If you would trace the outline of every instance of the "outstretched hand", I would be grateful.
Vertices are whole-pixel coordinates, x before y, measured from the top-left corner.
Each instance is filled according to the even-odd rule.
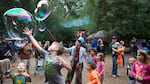
[[[30,28],[25,27],[23,30],[23,34],[25,34],[29,36],[32,35],[32,30],[28,29]]]

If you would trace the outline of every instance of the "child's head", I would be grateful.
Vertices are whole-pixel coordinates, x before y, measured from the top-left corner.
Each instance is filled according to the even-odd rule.
[[[22,62],[18,64],[17,69],[19,72],[24,72],[26,70],[26,66],[25,63]]]
[[[120,43],[119,42],[115,42],[113,46],[112,47],[116,49],[120,46]]]
[[[133,64],[136,60],[134,57],[130,57],[132,58],[129,58],[129,64]]]
[[[96,57],[96,61],[104,61],[104,54],[102,53],[98,53]]]
[[[141,50],[141,49],[137,51],[137,60],[146,64],[149,62],[149,58],[147,52],[145,50]]]
[[[87,69],[90,70],[95,70],[96,68],[96,64],[93,62],[88,62],[87,65]]]
[[[95,55],[96,54],[96,50],[94,49],[90,49],[89,52],[90,55]]]
[[[120,42],[121,45],[124,45],[124,41],[122,39]]]
[[[120,47],[120,43],[119,42],[115,42],[116,47],[119,48]]]

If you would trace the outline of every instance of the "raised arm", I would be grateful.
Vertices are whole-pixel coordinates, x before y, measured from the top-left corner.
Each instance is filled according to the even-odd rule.
[[[87,53],[85,47],[84,50],[84,59],[87,59]]]
[[[33,36],[32,34],[32,30],[27,29],[29,28],[24,28],[23,30],[23,34],[26,34],[29,38],[36,48],[40,51],[42,50],[42,48],[37,41]]]

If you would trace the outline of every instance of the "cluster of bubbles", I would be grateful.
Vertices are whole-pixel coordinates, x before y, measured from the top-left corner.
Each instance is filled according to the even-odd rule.
[[[15,40],[19,40],[26,39],[26,37],[23,33],[22,35],[23,29],[24,27],[28,27],[29,28],[33,31],[33,36],[36,33],[37,29],[37,23],[38,21],[42,21],[46,19],[49,16],[50,12],[50,5],[49,1],[45,0],[42,0],[38,2],[37,7],[34,12],[35,12],[35,16],[28,11],[22,8],[13,8],[8,10],[3,14],[4,18],[4,23],[6,27],[7,32],[10,38]]]
[[[72,15],[72,14],[79,15],[80,15],[80,12],[78,11],[84,10],[84,5],[85,5],[87,0],[77,0],[73,1],[67,0],[57,0],[57,2],[55,2],[51,0],[47,1],[49,0],[40,0],[37,4],[35,10],[34,9],[34,14],[32,14],[28,11],[22,8],[13,8],[8,10],[3,14],[4,18],[4,21],[6,28],[8,34],[11,39],[19,40],[27,38],[26,37],[26,36],[22,34],[24,26],[25,27],[27,27],[31,29],[32,31],[33,29],[33,35],[35,35],[37,30],[44,31],[46,30],[46,28],[43,23],[42,21],[43,21],[49,16],[51,12],[53,12],[57,10],[57,8],[61,8],[60,7],[64,8],[65,12],[65,18]],[[37,27],[40,26],[40,28]]]

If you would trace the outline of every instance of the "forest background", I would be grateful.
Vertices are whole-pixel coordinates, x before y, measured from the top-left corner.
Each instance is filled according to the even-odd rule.
[[[56,38],[57,40],[62,41],[60,40],[66,41],[75,39],[78,31],[84,29],[88,31],[88,35],[92,33],[96,32],[100,30],[103,30],[107,32],[107,36],[110,37],[113,35],[116,35],[122,38],[129,40],[133,37],[136,37],[142,39],[150,39],[150,11],[150,0],[49,0],[51,8],[50,9],[51,13],[47,19],[43,21],[47,27],[53,34]],[[23,8],[34,14],[34,11],[39,0],[1,0],[0,3],[0,33],[1,35],[5,35],[7,36],[6,32],[6,28],[4,24],[4,20],[3,16],[4,12],[12,8]],[[90,21],[90,23],[85,25],[71,26],[73,27],[66,28],[59,23],[63,22],[71,22],[69,21],[85,18],[85,17],[89,17]],[[36,36],[36,38],[44,40],[52,40],[49,36],[49,35],[46,31],[44,32],[39,32]],[[65,6],[67,6],[68,10],[65,9]]]

